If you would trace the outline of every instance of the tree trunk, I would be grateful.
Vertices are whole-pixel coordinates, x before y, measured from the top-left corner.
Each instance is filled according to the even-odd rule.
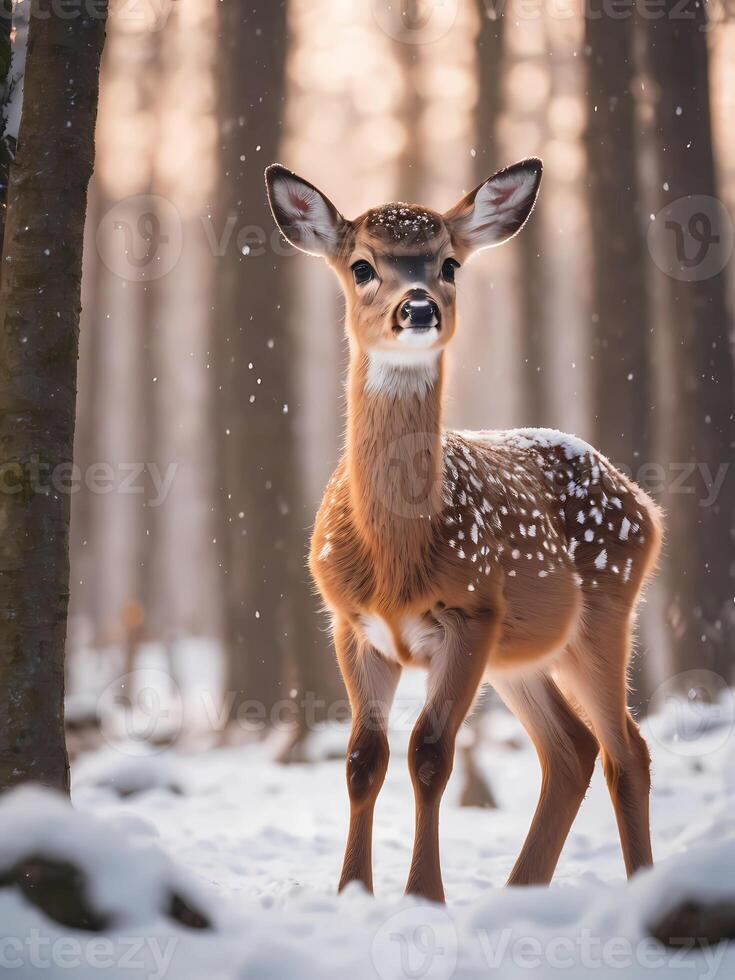
[[[536,212],[513,247],[517,249],[518,261],[517,298],[518,302],[520,373],[522,392],[522,424],[537,426],[546,424],[550,407],[547,351],[550,329],[543,257],[543,229],[541,214],[547,196],[543,192],[536,207]],[[497,33],[496,47],[501,58],[499,77],[495,83],[498,93],[503,93],[504,82],[513,70],[538,68],[547,69],[543,52],[547,50],[546,31],[543,20],[534,20],[532,24],[506,25],[504,37]],[[523,134],[523,154],[540,153],[546,136],[546,118],[548,111],[548,95],[541,90],[538,98],[529,105],[510,103],[495,93],[490,104],[494,111],[504,113],[511,126],[537,134],[532,142]],[[518,44],[519,31],[534,39],[528,51]],[[502,19],[486,25],[485,32],[499,29]],[[521,142],[517,136],[509,141],[516,156],[515,144]],[[489,70],[486,66],[482,73],[487,75]]]
[[[636,161],[634,78],[634,41],[635,21],[633,17],[613,18],[604,15],[597,0],[587,0],[586,15],[587,87],[587,128],[588,202],[592,251],[592,393],[596,445],[617,464],[635,476],[640,466],[651,461],[649,360],[650,334],[645,276],[646,259]],[[651,693],[643,657],[637,657],[631,664],[631,701],[640,709]]]
[[[478,97],[475,115],[475,126],[476,142],[474,162],[474,181],[477,185],[502,167],[503,163],[498,154],[498,140],[497,125],[502,107],[503,36],[505,24],[503,16],[495,12],[495,8],[484,0],[478,0],[480,27],[477,40]]]
[[[161,417],[163,411],[157,379],[164,363],[159,325],[162,315],[162,299],[159,279],[149,281],[135,284],[138,294],[138,327],[139,335],[137,372],[139,379],[142,403],[135,440],[140,460],[164,467],[164,455],[162,451]],[[137,517],[135,559],[130,597],[141,602],[145,622],[141,634],[148,641],[164,641],[170,638],[163,615],[161,590],[158,586],[163,572],[160,561],[161,533],[160,508],[150,504],[155,495],[151,474],[146,474],[145,491]],[[139,107],[153,112],[159,125],[162,75],[162,40],[160,31],[145,39],[146,47],[141,74],[142,91],[139,97]],[[156,144],[153,136],[145,150],[150,156],[149,182],[145,192],[151,196],[151,209],[155,211],[155,196],[159,190],[156,171]]]
[[[223,130],[222,155],[224,194],[222,224],[232,232],[223,258],[216,346],[219,388],[216,408],[220,465],[221,542],[223,550],[225,642],[233,717],[245,701],[258,703],[251,715],[261,729],[279,721],[271,712],[277,700],[287,699],[293,678],[299,706],[319,693],[320,679],[332,668],[318,621],[305,563],[307,530],[314,518],[305,508],[295,425],[297,411],[294,374],[298,362],[289,317],[287,266],[292,257],[282,253],[265,197],[263,170],[278,157],[285,90],[285,54],[288,41],[285,3],[262,0],[245,6],[229,0],[221,5]],[[247,227],[259,229],[260,242],[236,238]],[[294,710],[283,717],[302,724]]]
[[[106,270],[94,245],[95,231],[109,204],[96,176],[89,185],[83,279],[77,383],[78,391],[74,443],[74,456],[81,473],[86,473],[94,462],[105,458],[101,443],[103,436],[99,422],[104,401],[104,386],[101,369],[103,362],[103,333],[99,326],[104,317]],[[95,495],[82,483],[80,490],[72,495],[70,525],[74,530],[70,543],[71,582],[69,615],[70,619],[70,634],[67,646],[67,678],[74,669],[74,659],[79,645],[86,641],[96,646],[101,634],[101,625],[99,593],[102,577],[98,571],[100,557],[95,535],[94,516]]]
[[[474,112],[473,131],[474,161],[472,183],[478,185],[508,162],[499,155],[499,121],[503,107],[502,88],[505,42],[505,18],[486,0],[478,0],[479,24],[477,45],[478,98]],[[463,730],[464,738],[455,753],[461,762],[462,781],[459,799],[460,806],[497,807],[490,783],[485,777],[477,759],[477,753],[483,737],[482,717],[492,710],[488,698],[481,698]]]
[[[645,276],[646,255],[643,238],[636,161],[633,47],[634,20],[630,17],[609,19],[597,10],[597,0],[588,0],[586,22],[588,123],[586,137],[588,165],[589,208],[593,254],[592,302],[593,306],[593,388],[597,446],[617,464],[626,465],[633,473],[639,464],[650,459],[648,358],[649,346]]]
[[[655,84],[655,125],[659,156],[658,186],[665,188],[660,205],[672,204],[667,227],[672,236],[665,241],[676,261],[667,281],[675,375],[672,379],[677,395],[678,413],[668,432],[672,463],[708,466],[713,478],[724,466],[724,482],[715,500],[708,503],[694,475],[688,480],[689,492],[671,492],[668,497],[668,547],[669,623],[677,672],[700,667],[710,668],[728,682],[733,680],[733,504],[735,500],[732,342],[726,297],[725,262],[712,262],[729,239],[719,195],[711,132],[706,15],[704,6],[695,0],[666,0],[666,16],[647,20],[649,65]],[[701,263],[684,269],[680,261],[696,258],[701,245],[699,232],[707,223],[709,241],[701,254]],[[675,235],[683,231],[683,253]]]
[[[64,652],[69,584],[69,488],[73,446],[83,236],[87,187],[92,170],[100,59],[105,36],[106,4],[96,3],[93,16],[68,17],[58,14],[52,0],[39,0],[30,29],[23,112],[16,158],[10,177],[0,300],[0,432],[3,490],[0,499],[0,755],[0,789],[31,779],[68,791],[69,775],[63,728]]]
[[[423,108],[423,101],[418,83],[421,68],[418,47],[403,40],[394,40],[395,57],[403,79],[403,95],[401,103],[401,113],[408,133],[414,131],[420,119]],[[425,148],[418,141],[406,137],[396,168],[400,181],[400,199],[412,203],[419,203],[425,190],[426,171],[425,162]]]
[[[546,345],[546,329],[548,325],[543,284],[543,266],[541,258],[541,239],[540,218],[537,213],[519,238],[519,249],[521,257],[520,307],[521,327],[521,349],[525,423],[532,426],[544,426],[549,409]]]

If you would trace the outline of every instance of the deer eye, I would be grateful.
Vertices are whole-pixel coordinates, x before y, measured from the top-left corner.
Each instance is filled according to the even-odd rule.
[[[367,261],[361,260],[353,264],[351,268],[353,274],[354,280],[357,285],[363,285],[375,278],[376,274],[373,268]]]
[[[444,280],[449,283],[455,283],[455,271],[461,266],[454,258],[448,258],[443,263],[441,271],[441,275]]]

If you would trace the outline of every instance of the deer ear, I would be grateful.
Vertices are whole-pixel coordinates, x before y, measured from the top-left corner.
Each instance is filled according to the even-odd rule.
[[[273,216],[281,232],[292,245],[310,255],[329,256],[336,254],[347,223],[328,198],[319,191],[315,186],[279,164],[273,164],[266,169],[265,176],[268,199]]]
[[[529,216],[535,203],[542,175],[542,161],[536,158],[530,158],[502,170],[493,175],[467,195],[443,216],[454,241],[471,252],[505,242],[520,230]]]

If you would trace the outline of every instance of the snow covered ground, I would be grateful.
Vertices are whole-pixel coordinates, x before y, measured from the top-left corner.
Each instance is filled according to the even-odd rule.
[[[419,682],[411,677],[399,694],[390,770],[377,807],[374,845],[375,899],[354,888],[339,897],[335,893],[348,821],[343,761],[324,757],[346,740],[346,729],[335,727],[314,739],[324,761],[282,768],[271,763],[273,743],[143,755],[139,742],[121,741],[80,759],[74,770],[74,812],[34,791],[23,791],[0,804],[0,871],[26,850],[76,861],[90,875],[92,904],[115,913],[116,925],[100,933],[75,931],[51,921],[12,888],[0,888],[0,965],[11,974],[86,978],[99,975],[185,978],[335,978],[397,980],[499,977],[679,977],[728,980],[735,976],[735,942],[702,949],[669,950],[647,936],[647,926],[682,898],[735,898],[735,746],[732,694],[709,708],[670,701],[646,729],[654,758],[652,814],[656,868],[626,884],[614,819],[599,765],[550,889],[506,889],[502,886],[519,850],[535,806],[539,775],[535,754],[514,720],[500,709],[492,712],[480,761],[500,804],[498,810],[471,810],[456,805],[461,774],[456,770],[445,797],[441,828],[446,909],[403,898],[412,845],[413,805],[404,754]],[[212,919],[212,930],[191,929],[172,920],[164,911],[171,886]]]

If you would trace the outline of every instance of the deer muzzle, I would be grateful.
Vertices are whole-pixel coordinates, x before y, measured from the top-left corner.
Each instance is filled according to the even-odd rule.
[[[427,331],[433,328],[438,328],[440,324],[440,314],[438,306],[424,290],[413,290],[399,305],[397,313],[397,329],[402,330],[408,328],[419,331]]]

